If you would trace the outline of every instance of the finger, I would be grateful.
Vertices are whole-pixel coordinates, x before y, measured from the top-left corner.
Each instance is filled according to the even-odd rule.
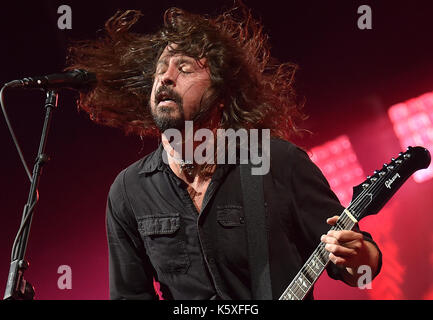
[[[363,235],[360,233],[354,231],[348,230],[338,230],[340,231],[334,230],[329,230],[327,234],[329,236],[336,238],[340,243],[363,239]]]
[[[326,235],[322,235],[320,239],[321,241],[321,242],[333,244],[338,244],[336,245],[340,244],[337,239],[331,236]]]
[[[357,251],[359,251],[363,248],[364,244],[364,240],[362,239],[357,239],[348,241],[346,240],[342,240],[340,237],[340,240],[336,239],[336,242],[331,240],[326,240],[327,243],[331,243],[336,244],[343,246],[347,248],[353,249]]]
[[[361,249],[364,245],[364,241],[362,240],[353,240],[355,241],[351,241],[342,243],[339,243],[345,247],[353,249],[358,252],[358,251],[362,250]]]
[[[332,253],[330,253],[329,256],[330,261],[334,263],[336,265],[340,266],[344,266],[346,265],[348,261],[345,258],[336,256]]]
[[[331,236],[323,235],[322,235],[320,239],[321,241],[322,242],[326,244],[327,243],[339,245],[341,245],[347,248],[353,249],[358,252],[362,247],[363,245],[363,241],[357,240],[347,242],[343,242],[341,243],[335,238]]]
[[[342,245],[328,243],[325,245],[325,249],[329,252],[332,253],[336,256],[346,258],[352,257],[358,253],[353,249],[342,246]]]
[[[329,218],[326,220],[327,224],[331,225],[335,225],[337,221],[339,218],[339,216],[334,216],[330,218]]]

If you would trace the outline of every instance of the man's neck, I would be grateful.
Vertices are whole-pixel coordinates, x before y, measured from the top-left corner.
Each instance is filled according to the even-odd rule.
[[[208,161],[198,164],[194,159],[194,154],[197,147],[204,147],[203,143],[208,143],[208,147],[214,148],[214,140],[205,142],[190,140],[185,141],[185,134],[182,135],[182,141],[177,141],[170,143],[165,135],[162,133],[162,143],[167,155],[168,164],[171,169],[176,175],[187,183],[191,183],[195,180],[198,184],[201,181],[209,180],[215,170],[216,167],[213,161]]]

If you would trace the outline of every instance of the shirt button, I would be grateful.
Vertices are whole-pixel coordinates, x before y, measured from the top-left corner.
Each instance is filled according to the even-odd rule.
[[[213,258],[209,258],[208,261],[210,264],[214,264],[215,263],[215,259]]]
[[[240,217],[240,219],[239,220],[241,224],[244,224],[245,219],[243,218],[245,217]]]

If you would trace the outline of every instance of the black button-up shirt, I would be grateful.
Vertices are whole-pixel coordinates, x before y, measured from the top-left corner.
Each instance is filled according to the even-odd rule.
[[[176,176],[162,159],[163,148],[161,144],[158,149],[128,167],[118,175],[110,189],[107,207],[107,229],[109,252],[110,299],[156,299],[153,280],[159,281],[163,299],[251,299],[250,274],[248,264],[248,246],[246,240],[242,194],[240,187],[240,173],[238,165],[217,165],[203,200],[201,212],[197,211],[188,193],[186,183]],[[269,255],[273,299],[279,297],[320,242],[320,236],[330,230],[325,219],[340,214],[344,210],[319,169],[312,163],[306,153],[291,143],[271,138],[270,153],[270,172],[263,177],[265,199],[270,230]],[[341,269],[330,263],[327,270],[331,277],[339,279]],[[368,234],[364,233],[366,240],[372,241]]]

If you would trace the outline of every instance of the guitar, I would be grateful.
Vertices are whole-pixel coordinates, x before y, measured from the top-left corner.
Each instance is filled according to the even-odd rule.
[[[374,176],[368,176],[364,182],[353,188],[353,195],[351,203],[341,214],[335,225],[330,230],[352,230],[358,221],[368,215],[377,214],[387,202],[411,175],[417,170],[426,168],[430,165],[431,157],[429,152],[426,148],[419,147],[408,147],[407,151],[399,154],[398,158],[394,159],[388,164],[384,164],[383,169],[374,171]],[[322,241],[317,247],[280,297],[279,300],[303,300],[327,266],[329,262],[329,252],[325,249],[325,245]]]

